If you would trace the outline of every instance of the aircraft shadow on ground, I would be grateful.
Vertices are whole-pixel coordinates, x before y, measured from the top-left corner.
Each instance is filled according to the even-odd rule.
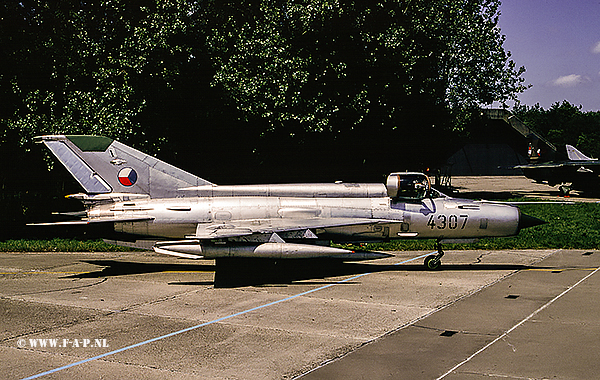
[[[372,263],[351,263],[325,259],[270,260],[262,259],[227,259],[225,260],[216,260],[216,264],[143,263],[111,260],[87,260],[83,262],[104,267],[96,271],[72,275],[65,278],[97,278],[166,272],[215,272],[214,281],[172,281],[168,285],[179,285],[200,286],[213,285],[217,288],[231,288],[247,286],[289,285],[301,280],[305,284],[330,284],[337,283],[331,277],[387,272],[430,272],[420,263],[396,265],[392,265]],[[443,264],[440,271],[488,271],[538,269],[553,269],[533,266],[514,264],[478,264]]]
[[[215,275],[215,287],[228,287],[274,285],[289,285],[301,280],[303,284],[333,284],[339,282],[331,277],[360,275],[372,273],[395,272],[430,272],[421,264],[385,265],[373,263],[347,263],[330,260],[315,259],[302,262],[294,262],[297,260],[285,260],[270,267],[257,263],[255,269],[250,265],[245,265],[242,270],[234,268],[217,268]],[[518,270],[531,269],[535,267],[522,265],[498,264],[453,264],[449,265],[442,265],[442,271],[483,271],[506,270]]]
[[[65,278],[98,278],[119,276],[141,274],[146,274],[166,272],[208,272],[215,271],[215,264],[189,264],[167,263],[150,263],[132,262],[112,260],[83,260],[82,262],[103,267],[97,271],[89,272],[68,276]],[[207,284],[212,284],[212,281]]]

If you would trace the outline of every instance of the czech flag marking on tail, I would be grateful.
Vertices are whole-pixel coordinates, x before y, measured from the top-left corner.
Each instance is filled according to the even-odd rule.
[[[131,168],[124,168],[119,171],[118,176],[118,177],[119,182],[124,186],[128,186],[126,187],[132,186],[136,183],[137,179],[137,174],[135,170]]]

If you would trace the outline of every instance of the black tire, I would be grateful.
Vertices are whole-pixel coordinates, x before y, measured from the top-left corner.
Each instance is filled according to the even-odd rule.
[[[430,255],[425,258],[424,263],[425,267],[429,270],[437,270],[439,269],[441,265],[441,261],[436,259],[436,255]]]

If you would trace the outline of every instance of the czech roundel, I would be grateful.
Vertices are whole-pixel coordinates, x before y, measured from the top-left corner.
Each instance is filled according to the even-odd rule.
[[[136,183],[137,179],[137,174],[135,170],[131,168],[124,168],[119,171],[118,175],[118,179],[121,185],[129,187],[129,186],[133,186]]]

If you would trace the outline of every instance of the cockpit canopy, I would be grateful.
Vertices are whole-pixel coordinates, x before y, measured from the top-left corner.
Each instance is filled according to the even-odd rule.
[[[428,196],[431,190],[431,184],[429,178],[423,173],[406,172],[404,173],[392,173],[388,176],[386,184],[387,190],[387,195],[393,199],[416,200],[420,200]]]

